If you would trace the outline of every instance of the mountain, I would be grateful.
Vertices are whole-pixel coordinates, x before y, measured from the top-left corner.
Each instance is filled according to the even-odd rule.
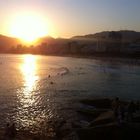
[[[13,46],[16,46],[21,43],[18,39],[10,37],[4,36],[5,35],[0,35],[0,52],[3,52],[7,50]]]
[[[54,41],[56,39],[50,36],[44,36],[46,37],[42,37],[38,39],[37,44],[46,43],[50,43]]]
[[[70,39],[60,38],[54,38],[50,36],[46,36],[46,37],[39,38],[37,42],[37,44],[43,44],[41,43],[51,45],[49,44],[53,45],[51,44],[56,45],[56,44],[59,45],[64,44],[70,41]]]
[[[64,50],[66,46],[74,46],[74,49],[77,43],[77,45],[86,46],[96,46],[96,41],[101,39],[102,40],[103,38],[103,41],[110,39],[111,39],[111,36],[117,37],[119,34],[119,38],[121,34],[121,36],[122,42],[126,44],[126,45],[129,44],[137,42],[140,42],[140,32],[133,31],[127,30],[123,30],[119,31],[106,31],[93,34],[91,34],[80,36],[76,36],[69,39],[61,38],[54,38],[50,36],[43,37],[38,39],[37,43],[32,45],[37,46],[56,46],[56,48],[61,48],[62,46]],[[24,44],[19,40],[16,38],[9,37],[2,35],[0,35],[0,53],[2,53],[10,51],[16,49],[16,45],[18,50],[19,47],[21,52],[27,48],[23,47],[25,45],[26,47],[26,44]],[[21,46],[18,44],[22,44]],[[20,46],[17,46],[18,45]]]
[[[98,39],[107,38],[111,32],[113,32],[121,34],[122,36],[123,41],[127,41],[130,42],[134,41],[138,39],[140,39],[140,32],[133,31],[129,30],[121,30],[119,31],[105,31],[93,34],[90,34],[82,36],[78,36],[72,37],[72,39],[79,40],[89,40],[93,39],[94,40]]]

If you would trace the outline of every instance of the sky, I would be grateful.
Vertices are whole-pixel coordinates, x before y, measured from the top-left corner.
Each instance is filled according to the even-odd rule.
[[[0,0],[0,34],[12,36],[10,29],[12,25],[13,20],[15,20],[14,23],[16,22],[15,17],[20,16],[22,19],[23,13],[33,15],[37,15],[43,19],[48,31],[46,33],[54,37],[71,37],[77,35],[81,35],[90,34],[102,31],[111,30],[131,30],[140,31],[140,15],[139,17],[140,9],[140,0]]]

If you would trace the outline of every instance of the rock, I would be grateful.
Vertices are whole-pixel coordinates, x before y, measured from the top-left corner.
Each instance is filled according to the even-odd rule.
[[[88,99],[86,100],[82,100],[81,103],[88,105],[94,106],[99,109],[99,108],[103,108],[101,109],[105,108],[106,109],[111,108],[111,103],[113,102],[109,99],[96,99],[92,100]]]
[[[113,111],[108,111],[106,112],[105,112],[101,114],[100,113],[100,117],[99,115],[95,120],[91,122],[90,126],[92,126],[104,124],[115,122]]]
[[[73,128],[84,128],[89,127],[90,123],[88,121],[82,120],[79,122],[73,122],[72,125]]]
[[[88,118],[89,119],[93,120],[94,118],[98,117],[101,113],[105,112],[105,110],[93,109],[95,110],[89,109],[80,109],[82,110],[78,110],[77,112],[82,115]]]
[[[114,133],[118,128],[116,124],[106,124],[108,125],[103,125],[90,128],[84,129],[79,129],[77,132],[80,140],[93,140],[91,139],[96,140],[116,140],[114,139],[114,135],[113,131]]]

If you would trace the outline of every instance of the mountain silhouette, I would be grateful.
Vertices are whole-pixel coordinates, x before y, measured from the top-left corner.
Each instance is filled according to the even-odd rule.
[[[140,39],[140,32],[133,31],[129,30],[122,30],[118,31],[105,31],[93,34],[89,34],[81,36],[75,36],[71,38],[76,40],[80,39],[81,40],[94,40],[98,39],[107,38],[109,34],[109,33],[113,32],[121,34],[122,36],[123,41],[127,41],[130,42],[134,41],[138,39]]]
[[[9,49],[10,47],[15,46],[16,46],[16,45],[21,43],[19,39],[5,36],[4,35],[0,35],[0,48],[1,52],[3,52]]]
[[[70,47],[72,46],[74,50],[76,47],[81,45],[82,47],[86,46],[88,50],[88,48],[89,44],[91,46],[95,46],[96,41],[101,39],[105,40],[111,33],[118,35],[117,34],[121,35],[122,39],[122,42],[131,43],[129,44],[137,42],[137,39],[139,43],[140,41],[140,32],[133,31],[127,30],[122,30],[120,31],[105,31],[93,34],[89,34],[81,36],[75,36],[71,38],[67,39],[63,38],[54,38],[50,36],[43,37],[39,38],[36,44],[31,44],[34,46],[45,46],[45,48],[46,50],[46,47],[50,47],[50,49],[55,46],[56,50],[59,48],[63,48],[64,51],[68,46]],[[4,53],[10,51],[10,50],[14,51],[15,48],[20,48],[20,52],[24,52],[26,44],[22,44],[24,43],[19,40],[19,39],[11,37],[3,36],[5,35],[0,35],[0,53]]]

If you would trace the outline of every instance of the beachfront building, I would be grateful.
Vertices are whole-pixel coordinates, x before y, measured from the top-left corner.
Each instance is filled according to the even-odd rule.
[[[105,36],[101,38],[100,37],[97,41],[97,51],[100,52],[119,52],[122,45],[122,34],[118,32],[113,31],[111,32],[110,32]]]

